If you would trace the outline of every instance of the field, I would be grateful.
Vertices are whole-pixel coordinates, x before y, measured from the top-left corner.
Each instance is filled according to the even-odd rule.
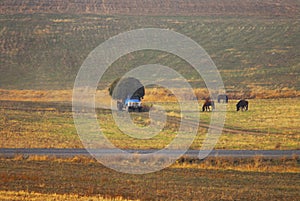
[[[227,106],[225,128],[215,149],[244,149],[248,150],[259,149],[299,149],[299,124],[300,99],[296,98],[294,99],[250,99],[249,111],[245,112],[236,112],[235,109],[236,100],[231,100]],[[70,104],[62,102],[28,102],[2,101],[0,110],[1,132],[1,142],[0,147],[5,148],[83,148],[82,144],[78,136],[75,128]],[[102,130],[108,139],[117,146],[124,149],[148,149],[152,148],[157,149],[164,147],[176,136],[176,132],[180,123],[178,117],[180,114],[179,105],[175,102],[169,102],[168,104],[157,102],[146,102],[145,104],[164,107],[168,118],[163,130],[156,137],[146,140],[141,140],[135,139],[124,134],[119,130],[109,110],[97,109],[97,117]],[[198,134],[190,149],[199,149],[206,134],[211,112],[201,112],[200,117],[201,124],[198,131]],[[144,127],[149,124],[149,117],[147,112],[143,113],[132,113],[131,117],[137,125]],[[199,104],[201,110],[202,102],[200,99]]]
[[[48,156],[28,156],[20,154],[8,159],[0,155],[0,200],[84,200],[122,201],[131,200],[260,200],[300,200],[299,187],[299,156],[272,158],[265,158],[258,156],[243,159],[233,158],[209,157],[204,160],[182,157],[171,166],[159,172],[141,175],[135,175],[120,173],[105,167],[91,158],[84,156],[77,156],[69,158],[63,158]],[[7,100],[0,101],[0,126],[1,148],[83,148],[74,125],[70,102],[62,100],[68,100],[70,92],[66,91],[51,91],[39,96],[40,92],[23,93],[23,96],[14,96],[17,91],[8,93]],[[231,100],[227,106],[225,128],[215,149],[261,149],[278,150],[299,149],[299,125],[300,98],[282,98],[280,99],[250,99],[249,112],[235,112],[235,105],[238,100]],[[117,146],[124,149],[141,149],[164,148],[174,136],[179,123],[178,117],[180,113],[178,104],[172,100],[167,103],[154,102],[151,96],[143,103],[148,106],[159,105],[164,108],[168,116],[168,120],[162,132],[153,139],[145,140],[137,140],[122,134],[114,123],[111,113],[105,109],[97,109],[97,117],[108,138]],[[201,125],[191,149],[199,149],[208,125],[211,112],[201,112]],[[140,126],[148,126],[148,112],[142,113],[130,113],[134,122]],[[27,98],[27,101],[20,101],[20,97]],[[199,108],[201,108],[203,100],[199,100]],[[62,96],[54,96],[60,93]]]
[[[20,158],[8,159],[2,159],[0,165],[0,181],[1,187],[0,196],[1,200],[22,200],[22,198],[29,200],[33,200],[41,197],[45,200],[101,200],[99,196],[110,198],[118,198],[140,200],[254,200],[299,200],[299,159],[292,159],[264,160],[260,158],[249,159],[249,161],[238,161],[231,159],[207,159],[203,162],[196,162],[193,164],[188,162],[180,163],[159,172],[143,175],[134,175],[119,173],[109,169],[87,158],[59,159],[49,159],[40,157],[25,160]],[[243,163],[244,165],[239,171],[238,169]],[[269,170],[263,168],[269,166]]]
[[[300,87],[299,83],[300,67],[300,23],[300,5],[298,0],[209,0],[142,0],[50,0],[0,0],[0,148],[85,148],[75,128],[72,109],[72,91],[76,76],[82,64],[92,50],[105,41],[116,35],[127,31],[146,28],[160,28],[174,31],[189,37],[203,47],[212,59],[221,74],[229,101],[227,105],[225,124],[215,149],[226,150],[300,150]],[[67,157],[17,154],[10,157],[0,154],[0,200],[84,200],[122,201],[131,200],[262,200],[282,200],[295,201],[300,200],[299,155],[270,158],[259,156],[245,158],[223,157],[214,156],[202,160],[183,156],[172,165],[158,172],[140,175],[120,173],[106,167],[90,157],[80,155]],[[111,83],[136,67],[147,64],[160,64],[174,69],[190,83],[196,95],[200,111],[205,98],[209,96],[206,85],[201,76],[184,60],[173,54],[155,50],[133,51],[117,59],[109,68],[99,82],[95,99],[97,120],[106,138],[120,149],[163,149],[176,137],[180,125],[181,109],[175,97],[169,90],[152,86],[146,86],[146,95],[143,101],[146,111],[140,113],[132,112],[130,116],[135,125],[144,128],[152,124],[148,110],[153,111],[163,107],[166,115],[166,122],[156,122],[162,129],[152,139],[137,139],[124,134],[117,125],[110,109],[112,103],[107,90]],[[198,130],[190,149],[200,150],[211,120],[212,112],[201,112]],[[235,106],[239,99],[249,99],[249,111],[237,112]],[[188,120],[187,134],[191,131],[191,126],[195,124],[195,113],[187,108],[184,118]],[[174,87],[190,100],[191,96],[173,79]],[[121,161],[127,164],[137,162],[138,158],[131,161]],[[117,116],[124,116],[125,112],[118,112]],[[139,132],[142,137],[147,133]],[[220,115],[226,111],[218,111]]]
[[[38,90],[71,89],[80,66],[91,51],[100,44],[111,37],[123,32],[140,28],[159,28],[173,30],[189,37],[198,43],[206,50],[213,60],[221,74],[227,91],[235,93],[242,93],[247,96],[262,89],[269,89],[292,93],[289,97],[294,97],[293,92],[299,90],[299,50],[299,21],[292,18],[282,17],[274,18],[262,16],[239,17],[227,16],[138,16],[109,15],[41,14],[26,14],[0,15],[1,24],[0,45],[1,58],[0,75],[0,88],[7,89],[33,89]],[[194,88],[204,88],[205,84],[200,76],[186,62],[174,55],[163,52],[146,50],[134,52],[118,59],[108,70],[99,84],[99,88],[104,88],[126,72],[141,65],[158,63],[175,69],[187,79]]]
[[[98,195],[94,196],[90,196],[70,195],[62,195],[54,193],[55,194],[45,194],[32,192],[22,191],[15,192],[13,191],[1,191],[0,194],[0,199],[3,201],[10,201],[12,200],[17,201],[26,199],[28,201],[48,201],[52,200],[73,201],[75,200],[80,201],[129,201],[131,200],[120,198],[122,197],[116,198],[105,198],[101,196]]]

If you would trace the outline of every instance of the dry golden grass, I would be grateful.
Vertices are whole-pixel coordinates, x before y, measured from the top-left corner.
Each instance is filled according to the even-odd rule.
[[[55,103],[50,101],[71,101],[72,91],[18,91],[0,90],[0,99],[13,100],[17,101],[5,101],[1,102],[0,113],[0,146],[3,148],[82,148],[83,146],[77,133],[74,124],[71,105],[70,103]],[[238,132],[231,133],[230,131],[224,132],[216,146],[217,149],[299,149],[299,98],[292,98],[288,99],[251,99],[249,111],[237,113],[235,108],[236,100],[230,100],[227,106],[225,128],[232,129]],[[121,148],[137,149],[142,148],[148,149],[165,147],[174,137],[175,132],[179,124],[177,120],[173,120],[170,118],[163,131],[160,135],[153,139],[152,144],[145,140],[136,140],[128,137],[119,131],[112,116],[101,110],[97,115],[97,117],[105,133],[112,143]],[[177,117],[181,117],[180,108],[176,101],[173,95],[168,96],[168,91],[161,89],[146,89],[147,95],[143,101],[147,105],[154,105],[162,106],[165,110],[168,116]],[[146,113],[141,114],[132,114],[133,119],[138,125],[145,126],[149,125],[149,119]],[[106,105],[110,108],[111,100],[107,91],[97,91],[97,100]],[[200,148],[206,132],[206,128],[199,128],[199,134],[190,148],[195,149]],[[201,122],[208,124],[210,121],[211,113],[207,112],[201,114]],[[156,100],[165,93],[166,101],[159,103],[151,102],[151,100]],[[197,88],[196,92],[205,96],[205,91]],[[199,100],[200,108],[203,101],[204,100]],[[248,134],[247,131],[252,131],[252,134]],[[47,102],[34,102],[43,100]],[[195,115],[193,112],[188,115]],[[25,100],[30,102],[21,102]]]
[[[23,101],[53,102],[71,102],[73,90],[12,90],[0,89],[0,100]],[[246,92],[245,91],[235,92],[229,92],[228,95],[230,99],[251,98],[257,98],[261,99],[270,98],[289,98],[300,97],[300,91],[293,89],[285,88],[273,90],[255,86],[256,87],[251,87],[250,86],[251,90]],[[163,101],[173,102],[177,101],[176,97],[170,92],[172,91],[162,88],[146,88],[146,95],[144,101],[147,102],[157,102],[155,101],[165,102]],[[102,105],[103,104],[111,105],[111,99],[109,95],[108,90],[98,90],[96,94],[96,101],[101,101]],[[194,94],[199,100],[204,99],[209,96],[209,91],[205,88],[194,89]],[[180,89],[180,91],[184,97],[188,99],[192,99],[192,97],[188,90]]]
[[[300,173],[300,169],[299,165],[300,161],[298,156],[295,155],[291,158],[287,158],[283,157],[279,158],[265,158],[258,155],[253,157],[247,158],[220,157],[208,157],[203,161],[197,160],[199,159],[187,158],[183,157],[176,162],[172,167],[175,168],[193,168],[200,169],[223,170],[232,170],[246,172],[253,172],[286,173]]]
[[[194,168],[188,165],[183,164],[169,168],[163,170],[155,173],[140,175],[135,175],[120,173],[110,169],[98,163],[92,163],[48,161],[8,160],[7,159],[0,162],[0,192],[22,192],[20,191],[39,193],[45,196],[58,194],[64,199],[59,199],[60,197],[51,198],[43,197],[43,200],[69,200],[77,200],[77,197],[88,197],[90,201],[95,197],[121,198],[137,200],[242,200],[254,200],[258,201],[273,200],[299,200],[299,184],[298,173],[282,172],[269,172],[239,171],[222,169]],[[30,200],[26,193],[21,195],[19,200]],[[258,158],[253,164],[259,167],[262,161]],[[225,161],[216,162],[221,167],[226,165]],[[215,161],[207,161],[208,165],[214,165]],[[9,200],[18,200],[14,197],[10,197]]]
[[[189,168],[200,169],[223,170],[232,170],[246,172],[263,172],[286,173],[300,173],[300,165],[299,167],[300,160],[299,156],[295,155],[289,158],[285,157],[275,158],[266,158],[258,155],[253,157],[245,158],[221,157],[208,157],[203,160],[200,160],[196,158],[188,157],[184,156],[177,160],[170,168]],[[88,165],[89,164],[94,164],[98,163],[97,160],[90,156],[78,155],[71,157],[59,157],[43,155],[37,155],[25,156],[21,154],[18,154],[9,159],[0,157],[0,161],[10,160],[17,161],[43,161],[63,163],[75,163]]]
[[[0,161],[10,160],[17,161],[47,161],[58,162],[62,162],[67,163],[65,162],[74,163],[81,163],[86,164],[91,163],[95,163],[97,162],[96,159],[95,159],[90,156],[81,155],[77,155],[70,157],[59,157],[47,155],[31,155],[15,154],[14,156],[6,158],[0,156]]]
[[[45,194],[33,192],[19,191],[18,192],[12,191],[0,191],[0,200],[3,201],[31,201],[130,201],[127,199],[123,199],[122,197],[110,198],[105,198],[99,195],[91,196],[82,196],[74,194],[66,194],[62,195],[58,194]]]
[[[285,88],[279,89],[272,89],[274,90],[269,89],[265,89],[262,87],[254,86],[256,87],[251,87],[251,91],[248,96],[248,98],[266,99],[273,98],[290,98],[299,97],[300,95],[300,91],[298,91],[294,89]]]
[[[10,90],[0,89],[0,98],[1,100],[20,101],[31,101],[48,102],[71,101],[72,94],[72,90],[43,90],[45,91],[39,90],[41,91],[35,90]]]
[[[285,149],[299,149],[299,125],[300,99],[295,98],[293,99],[257,99],[250,100],[250,111],[237,113],[235,107],[236,100],[231,100],[227,106],[225,128],[230,130],[225,129],[216,146],[216,149],[243,149],[247,150],[262,149],[276,150]],[[2,101],[0,111],[0,146],[3,148],[84,148],[77,133],[74,123],[70,104],[50,103],[46,103]],[[149,142],[149,140],[140,140],[129,137],[119,130],[111,114],[107,113],[107,110],[99,110],[97,114],[102,130],[111,142],[121,149],[159,149],[164,147],[175,137],[180,121],[176,117],[180,117],[180,108],[178,103],[154,103],[154,109],[157,105],[162,107],[168,115],[168,119],[163,131]],[[149,125],[149,117],[147,113],[135,113],[131,114],[132,119],[136,122],[138,126],[145,126]],[[190,149],[200,149],[207,130],[201,127],[198,131],[198,134]],[[211,112],[201,112],[201,123],[208,124],[211,116]],[[44,111],[45,107],[53,107],[56,111]],[[190,113],[191,116],[196,113]]]

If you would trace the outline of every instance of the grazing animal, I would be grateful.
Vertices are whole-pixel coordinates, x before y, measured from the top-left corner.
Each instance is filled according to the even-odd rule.
[[[223,103],[228,103],[228,96],[225,94],[221,94],[219,95],[218,96],[218,103],[222,102],[221,101],[222,99]]]
[[[212,107],[212,111],[213,109],[214,111],[215,107],[214,101],[210,100],[211,99],[206,99],[205,103],[203,105],[202,109],[203,113],[205,111],[210,111],[210,105]]]
[[[248,109],[248,103],[249,105],[248,101],[244,100],[240,100],[236,105],[237,111],[242,110],[243,111],[247,111]]]

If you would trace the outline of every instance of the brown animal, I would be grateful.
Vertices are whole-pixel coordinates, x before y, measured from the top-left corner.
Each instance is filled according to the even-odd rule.
[[[210,107],[211,107],[213,111],[215,108],[215,106],[214,101],[208,98],[208,100],[207,98],[203,105],[202,109],[203,113],[205,111],[210,111]]]

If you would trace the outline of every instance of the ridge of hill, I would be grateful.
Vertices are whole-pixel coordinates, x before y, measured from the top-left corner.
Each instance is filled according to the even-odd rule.
[[[14,14],[21,13],[25,14],[40,13],[49,13],[90,14],[113,15],[117,14],[130,15],[171,16],[210,16],[214,15],[221,16],[263,16],[276,17],[280,16],[287,17],[292,17],[299,16],[299,0],[242,0],[244,1],[236,0],[179,0],[124,0],[120,1],[112,0],[21,0],[2,0],[0,3],[0,14]]]

